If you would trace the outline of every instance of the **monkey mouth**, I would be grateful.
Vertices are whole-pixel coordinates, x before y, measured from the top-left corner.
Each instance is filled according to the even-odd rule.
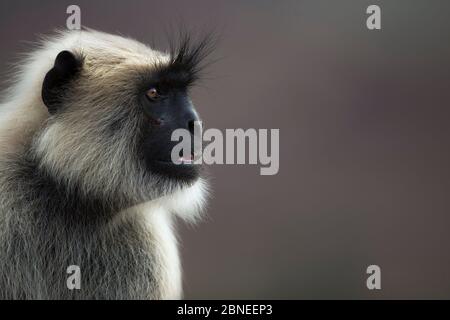
[[[157,161],[163,164],[166,164],[171,165],[169,164],[176,165],[193,165],[195,164],[195,160],[194,156],[182,156],[184,157],[179,157],[176,161],[168,160],[159,160]]]
[[[197,161],[201,159],[201,153],[197,152],[194,152],[188,155],[183,155],[181,151],[181,156],[176,160],[175,161],[171,160],[159,160],[158,162],[165,164],[182,165],[195,165],[200,163]]]
[[[192,155],[188,155],[190,156],[183,156],[178,159],[175,163],[175,164],[190,165],[194,164],[194,156]]]
[[[150,168],[153,172],[170,179],[178,182],[189,183],[193,182],[199,177],[201,170],[201,165],[195,163],[194,157],[180,157],[177,161],[167,160],[160,160],[154,161],[150,164]]]
[[[187,159],[183,157],[181,157],[177,160],[176,164],[188,165],[192,165],[193,163],[193,159]]]
[[[190,183],[196,181],[202,171],[201,161],[195,161],[202,158],[202,154],[201,150],[196,151],[192,150],[183,154],[183,150],[180,150],[180,153],[173,157],[171,150],[167,150],[164,154],[160,154],[152,159],[147,158],[146,162],[149,170],[153,173],[178,183]]]

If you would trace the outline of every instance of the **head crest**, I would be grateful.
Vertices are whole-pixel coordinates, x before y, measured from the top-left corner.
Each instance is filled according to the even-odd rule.
[[[202,71],[213,61],[207,61],[208,55],[209,57],[216,47],[217,39],[214,33],[209,33],[209,34],[194,38],[188,32],[180,32],[179,36],[177,37],[175,41],[170,41],[170,60],[166,70],[170,72],[182,73],[184,76],[184,80],[187,86],[191,85],[200,78]]]

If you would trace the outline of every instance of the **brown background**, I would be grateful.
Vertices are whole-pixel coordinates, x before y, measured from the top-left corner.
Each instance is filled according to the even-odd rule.
[[[209,68],[209,79],[194,92],[194,100],[208,127],[224,128],[280,128],[280,173],[275,176],[260,176],[257,166],[215,166],[210,169],[214,191],[205,222],[193,228],[180,224],[186,298],[450,298],[450,199],[449,141],[450,61],[450,5],[448,1],[265,1],[131,1],[75,1],[81,6],[83,25],[109,32],[119,32],[147,42],[161,43],[164,30],[182,20],[189,28],[206,29],[214,27],[220,30],[222,40],[216,54],[221,60]],[[23,40],[34,40],[36,35],[65,25],[67,1],[44,1],[2,0],[0,4],[0,69],[3,80],[9,64],[17,60],[17,53],[27,50]],[[365,26],[365,10],[369,4],[379,4],[382,9],[382,31],[369,31]],[[370,264],[380,265],[382,272],[382,291],[367,291],[365,269]]]

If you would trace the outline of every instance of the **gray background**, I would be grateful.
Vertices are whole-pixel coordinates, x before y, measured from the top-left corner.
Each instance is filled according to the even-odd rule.
[[[146,42],[162,43],[164,29],[181,21],[190,28],[205,29],[217,27],[222,39],[216,54],[221,59],[208,69],[209,79],[194,91],[194,100],[208,127],[224,128],[280,128],[280,173],[275,176],[260,176],[257,166],[214,166],[210,168],[213,192],[206,220],[194,228],[180,224],[186,298],[450,298],[450,222],[449,117],[450,85],[449,6],[448,1],[193,1],[131,1],[75,1],[81,6],[83,25],[109,32],[119,32]],[[0,4],[0,70],[4,81],[6,70],[28,46],[23,40],[32,41],[40,34],[65,25],[67,1],[42,1],[2,0]],[[365,10],[369,4],[379,4],[382,9],[382,31],[369,31],[365,26]],[[382,272],[382,291],[367,291],[365,269],[370,264],[380,265]]]

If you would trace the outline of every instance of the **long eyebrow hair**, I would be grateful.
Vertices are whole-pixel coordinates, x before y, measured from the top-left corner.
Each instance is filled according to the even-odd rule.
[[[212,62],[207,59],[213,52],[217,45],[217,35],[213,32],[204,35],[195,39],[187,32],[180,32],[176,38],[169,38],[169,62],[163,65],[158,67],[157,72],[158,77],[161,81],[175,84],[179,86],[188,87],[192,86],[196,81],[200,79],[205,68]]]

